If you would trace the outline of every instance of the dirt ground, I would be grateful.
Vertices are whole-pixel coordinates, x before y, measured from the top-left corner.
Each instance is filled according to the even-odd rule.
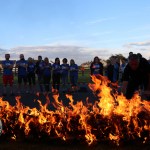
[[[68,144],[67,143],[63,144],[54,142],[55,143],[33,143],[11,142],[0,142],[0,150],[34,150],[32,149],[39,150],[71,150],[69,149],[74,150],[148,150],[150,149],[150,145],[139,145],[137,142],[135,145],[135,143],[117,146],[114,146],[110,144],[106,143],[100,143],[95,145],[89,146],[85,144],[78,143]]]

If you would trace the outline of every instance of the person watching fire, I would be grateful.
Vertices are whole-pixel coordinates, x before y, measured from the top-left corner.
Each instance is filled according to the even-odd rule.
[[[63,92],[67,91],[68,87],[68,76],[69,68],[69,64],[66,62],[68,62],[67,58],[65,58],[61,61],[63,62],[61,65],[61,77],[63,89]]]
[[[60,86],[60,81],[61,75],[60,74],[61,68],[60,64],[60,60],[57,56],[57,58],[55,58],[55,61],[53,65],[52,63],[52,76],[53,84],[54,94],[56,91],[56,94],[59,90]]]
[[[42,56],[39,55],[38,57],[38,61],[36,63],[36,71],[35,71],[37,75],[38,82],[41,94],[43,93],[43,73],[44,67],[44,63],[42,59]]]
[[[150,65],[147,61],[147,63],[143,63],[138,56],[139,55],[133,54],[129,56],[129,60],[127,66],[125,67],[122,80],[123,80],[122,89],[123,94],[125,95],[127,99],[131,99],[135,92],[136,91],[142,90],[145,91],[150,89]],[[145,82],[147,78],[147,83],[145,83]]]
[[[43,81],[45,89],[45,94],[48,94],[50,91],[50,87],[51,75],[51,71],[52,67],[50,62],[49,64],[49,60],[48,57],[45,57],[44,60],[43,73]]]
[[[36,81],[35,77],[36,79],[35,74],[35,68],[36,70],[34,61],[30,56],[28,59],[27,73],[27,75],[29,86],[29,93],[35,93],[35,79]]]
[[[16,63],[16,68],[18,68],[18,93],[22,92],[21,91],[21,86],[23,80],[24,83],[24,89],[26,92],[27,88],[27,69],[28,63],[25,59],[23,54],[20,54],[20,61],[19,59]]]
[[[91,64],[90,68],[91,72],[91,75],[95,75],[96,76],[100,74],[101,75],[103,75],[103,65],[100,61],[99,57],[96,56]]]
[[[6,96],[6,88],[9,82],[11,93],[12,96],[13,94],[13,82],[14,76],[13,78],[13,73],[12,68],[13,70],[14,62],[12,60],[8,60],[10,59],[10,54],[5,54],[5,59],[6,60],[2,61],[3,75],[3,85],[4,83],[3,92],[3,96]]]
[[[72,89],[73,92],[78,90],[77,84],[78,82],[78,68],[79,68],[77,64],[75,63],[74,59],[71,59],[70,62],[70,81]]]

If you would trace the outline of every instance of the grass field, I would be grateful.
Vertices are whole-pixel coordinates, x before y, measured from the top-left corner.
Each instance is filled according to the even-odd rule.
[[[82,72],[80,71],[79,70],[78,77],[78,83],[82,83],[80,82],[85,83],[89,83],[90,81],[90,70],[88,69],[86,69],[84,73],[84,76],[82,76]],[[17,75],[14,75],[14,84],[18,83],[17,82]],[[0,76],[0,85],[2,85],[2,73]],[[51,81],[52,81],[52,80],[51,79]],[[69,80],[69,82],[70,82],[70,81]]]

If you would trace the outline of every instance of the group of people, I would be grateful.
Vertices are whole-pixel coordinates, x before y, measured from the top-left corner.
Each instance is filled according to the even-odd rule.
[[[7,93],[7,88],[6,88],[9,83],[11,92],[10,90],[11,95],[14,95],[13,86],[13,82],[14,78],[13,73],[13,67],[19,68],[18,69],[17,75],[18,73],[18,88],[17,92],[20,93],[22,87],[22,83],[24,83],[24,87],[23,87],[26,92],[35,92],[35,83],[36,76],[40,88],[40,92],[50,93],[50,82],[52,79],[52,87],[54,92],[58,92],[60,87],[60,81],[62,81],[64,91],[67,87],[68,83],[68,77],[70,77],[70,82],[72,87],[76,87],[77,86],[78,74],[78,66],[73,59],[70,60],[70,64],[68,64],[68,61],[65,57],[62,61],[62,65],[59,58],[55,58],[55,62],[51,63],[50,63],[48,58],[46,56],[43,61],[42,56],[38,56],[38,60],[35,62],[30,56],[26,61],[23,54],[20,54],[20,59],[15,63],[14,61],[10,60],[10,54],[5,54],[5,59],[2,63],[3,73],[3,86],[4,84],[3,93],[4,97]],[[29,89],[27,89],[27,82],[29,85]]]
[[[50,63],[48,58],[46,57],[42,60],[42,56],[38,56],[38,60],[36,62],[30,57],[26,61],[23,54],[20,54],[20,59],[14,64],[14,61],[10,60],[10,54],[5,54],[5,59],[2,63],[3,73],[3,84],[4,86],[3,95],[6,95],[6,88],[9,83],[11,89],[11,93],[13,96],[13,70],[14,65],[18,69],[18,92],[20,93],[22,85],[22,82],[24,82],[24,90],[27,91],[27,83],[29,84],[30,92],[34,91],[35,87],[35,79],[37,76],[38,85],[39,83],[40,92],[44,92],[49,93],[50,91],[50,83],[52,80],[52,87],[53,91],[58,92],[60,87],[60,80],[64,89],[62,90],[67,90],[68,81],[68,77],[70,77],[70,82],[72,87],[76,87],[78,79],[78,72],[79,68],[73,59],[70,60],[70,64],[68,64],[68,61],[65,57],[60,64],[60,58],[55,58],[55,62]],[[99,58],[96,56],[90,66],[91,75],[100,76],[98,75],[106,76],[112,83],[116,83],[116,82],[120,83],[122,92],[126,97],[127,99],[131,99],[135,92],[139,90],[146,91],[150,91],[150,65],[148,61],[142,57],[141,53],[135,54],[131,51],[128,58],[122,58],[121,63],[117,56],[112,56],[110,60],[107,61],[107,65],[105,68]]]
[[[107,62],[107,65],[104,70],[104,68],[103,65],[98,57],[95,57],[90,67],[91,73],[91,75],[96,75],[94,76],[102,75],[107,76],[107,77],[111,82],[112,83],[116,83],[117,81],[119,85],[120,83],[121,88],[121,92],[125,95],[127,99],[131,99],[136,91],[143,91],[143,94],[146,90],[149,98],[150,92],[150,63],[145,58],[144,59],[140,53],[135,54],[132,52],[130,52],[128,58],[122,58],[121,62],[116,56],[112,56]]]

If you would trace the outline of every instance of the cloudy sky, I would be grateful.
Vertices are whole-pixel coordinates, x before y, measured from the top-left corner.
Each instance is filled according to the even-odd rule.
[[[52,60],[56,57],[62,58],[66,57],[69,59],[74,58],[77,64],[79,64],[83,62],[92,60],[94,56],[98,56],[103,59],[107,59],[111,54],[122,54],[127,56],[130,50],[136,53],[142,53],[144,57],[149,58],[150,56],[150,0],[0,0],[0,59],[3,59],[3,55],[7,52],[11,53],[12,58],[18,58],[19,53],[24,53],[26,58],[30,56],[37,58],[38,54],[44,57],[48,57]]]

